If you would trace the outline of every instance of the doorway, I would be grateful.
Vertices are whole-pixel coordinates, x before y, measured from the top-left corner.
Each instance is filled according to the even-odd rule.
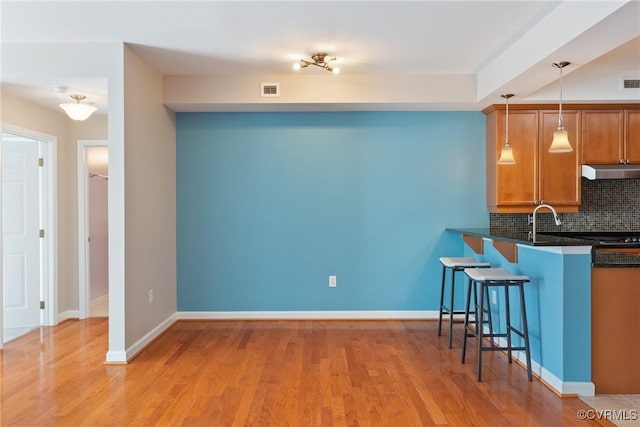
[[[52,265],[48,260],[54,246],[55,230],[53,216],[53,204],[48,202],[50,195],[56,192],[51,187],[54,170],[55,138],[25,130],[10,130],[3,126],[2,135],[2,277],[0,284],[2,292],[2,326],[1,343],[7,342],[46,324],[53,325],[56,321],[55,283]]]
[[[79,287],[79,318],[96,317],[108,317],[108,263],[108,143],[103,140],[83,140],[78,142],[78,187]]]

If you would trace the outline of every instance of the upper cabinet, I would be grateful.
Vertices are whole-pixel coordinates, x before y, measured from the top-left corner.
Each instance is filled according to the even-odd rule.
[[[517,164],[511,165],[499,165],[497,161],[505,141],[506,116],[504,106],[496,105],[484,110],[487,117],[486,127],[487,137],[487,204],[490,212],[505,213],[531,212],[538,204],[549,203],[561,212],[576,212],[580,203],[580,181],[579,164],[581,115],[579,110],[571,110],[563,111],[563,122],[574,150],[568,153],[548,153],[558,121],[558,111],[550,109],[533,109],[538,106],[510,105],[509,118],[509,142]]]
[[[640,163],[640,110],[618,108],[620,109],[586,109],[582,111],[583,124],[582,129],[582,139],[583,143],[582,158],[582,164],[619,164]]]
[[[540,189],[536,202],[549,204],[564,212],[576,212],[581,202],[581,170],[579,161],[582,144],[580,136],[581,120],[580,110],[563,110],[563,122],[565,129],[568,133],[569,140],[573,148],[573,152],[561,153],[550,153],[549,149],[553,138],[553,133],[557,130],[558,118],[558,110],[541,110],[540,115],[540,126],[539,161],[540,167],[539,185]]]
[[[625,159],[627,163],[640,164],[640,109],[636,110],[625,110]]]

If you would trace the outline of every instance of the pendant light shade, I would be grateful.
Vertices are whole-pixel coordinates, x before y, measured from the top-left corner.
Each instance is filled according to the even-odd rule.
[[[554,132],[551,146],[549,149],[549,153],[558,153],[569,152],[574,151],[569,141],[567,131],[563,128],[557,130]]]
[[[554,63],[553,66],[560,69],[560,91],[559,112],[558,125],[557,129],[554,133],[551,145],[549,149],[549,153],[561,153],[574,151],[569,140],[568,135],[563,125],[562,112],[562,69],[571,62],[563,61]]]
[[[514,157],[512,148],[506,146],[502,148],[500,156],[497,163],[499,164],[506,165],[511,165],[516,164],[515,158]]]
[[[513,97],[513,94],[504,94],[500,96],[506,100],[506,115],[505,138],[505,143],[501,151],[500,157],[497,162],[498,164],[507,165],[512,165],[516,163],[513,153],[512,149],[509,144],[509,132],[508,134],[509,126],[509,98]]]
[[[89,118],[91,114],[95,112],[97,109],[95,106],[87,104],[81,104],[80,101],[84,100],[86,97],[82,95],[70,95],[77,103],[64,103],[59,105],[66,113],[70,118],[76,121],[83,121]]]

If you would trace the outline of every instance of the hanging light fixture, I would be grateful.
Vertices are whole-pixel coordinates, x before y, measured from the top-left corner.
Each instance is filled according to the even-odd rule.
[[[505,143],[501,151],[500,157],[496,163],[506,165],[511,165],[516,163],[513,153],[512,149],[509,144],[509,99],[515,95],[508,93],[500,96],[506,100],[506,115],[505,138]]]
[[[559,111],[558,126],[553,135],[553,139],[548,152],[555,153],[571,152],[573,149],[569,141],[567,132],[564,128],[562,116],[562,69],[571,63],[563,60],[562,62],[553,63],[553,66],[560,69],[560,94]]]
[[[69,96],[77,102],[75,103],[64,103],[59,105],[66,113],[71,119],[78,121],[83,121],[87,119],[91,114],[97,110],[97,107],[89,104],[82,104],[79,102],[87,98],[85,97],[87,96],[74,94]]]
[[[309,65],[313,65],[324,69],[337,75],[341,70],[337,67],[331,66],[330,62],[334,61],[338,58],[332,57],[327,53],[316,53],[311,56],[312,61],[302,59],[298,62],[293,65],[294,70],[298,70],[308,67]]]

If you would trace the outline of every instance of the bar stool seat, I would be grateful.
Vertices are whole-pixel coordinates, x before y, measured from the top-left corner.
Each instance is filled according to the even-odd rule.
[[[507,350],[508,362],[512,364],[512,351],[520,351],[524,350],[526,359],[528,380],[532,381],[530,350],[524,291],[524,283],[531,282],[527,275],[515,275],[502,268],[467,268],[463,270],[469,279],[464,321],[465,330],[462,353],[462,364],[465,360],[467,337],[475,335],[478,339],[478,355],[477,380],[481,382],[482,355],[483,351],[498,351]],[[485,313],[490,310],[485,305],[485,299],[488,299],[488,291],[489,287],[498,287],[504,289],[506,328],[505,333],[496,333],[490,329],[489,333],[485,333],[483,326]],[[514,327],[511,322],[511,312],[509,294],[509,287],[518,287],[520,304],[521,324],[521,330]],[[512,334],[519,336],[523,339],[523,346],[513,346],[512,339]],[[498,346],[494,345],[493,339],[499,337],[506,338],[507,346]],[[474,313],[470,309],[472,295],[474,299]],[[489,338],[491,342],[488,346],[484,342],[484,338]],[[478,302],[477,284],[480,284],[480,294]],[[471,313],[475,317],[470,320]]]
[[[452,343],[453,323],[463,323],[462,319],[456,321],[453,315],[465,315],[465,310],[455,310],[454,304],[455,288],[455,273],[471,267],[480,268],[486,268],[491,266],[488,262],[480,262],[471,257],[440,257],[439,260],[443,266],[439,313],[438,336],[441,336],[442,324],[443,315],[448,315],[449,327],[449,348],[452,348]],[[449,304],[445,306],[444,297],[445,293],[446,273],[449,268],[451,271],[451,285]]]

